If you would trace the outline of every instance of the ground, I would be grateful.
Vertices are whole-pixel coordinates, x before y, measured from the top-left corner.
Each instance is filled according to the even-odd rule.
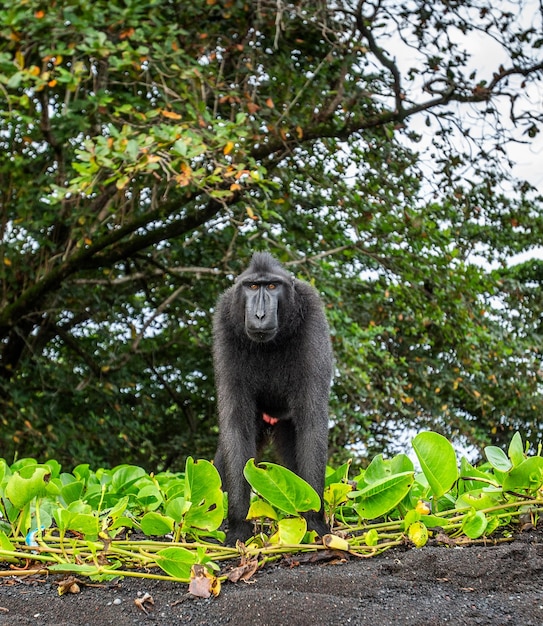
[[[58,578],[41,577],[24,580],[0,577],[0,626],[80,626],[178,624],[210,626],[228,624],[254,624],[260,626],[324,626],[349,624],[378,626],[501,625],[538,626],[543,625],[543,529],[522,532],[510,543],[464,547],[426,546],[420,549],[404,547],[367,559],[351,558],[345,562],[306,564],[286,563],[268,566],[256,573],[251,582],[225,583],[219,596],[208,599],[198,599],[188,595],[186,585],[130,578],[96,587],[82,585],[79,593],[58,595]],[[139,608],[145,592],[152,597],[154,604],[146,602]]]

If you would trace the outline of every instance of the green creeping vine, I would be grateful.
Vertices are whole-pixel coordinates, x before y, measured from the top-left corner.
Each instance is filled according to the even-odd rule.
[[[431,536],[440,543],[459,545],[481,541],[509,541],[516,521],[536,523],[543,510],[543,459],[540,445],[536,455],[529,456],[518,433],[513,436],[507,452],[492,446],[485,448],[486,462],[475,468],[463,457],[459,463],[450,441],[435,432],[422,432],[411,443],[421,471],[405,453],[388,460],[379,455],[351,481],[348,476],[350,463],[327,472],[324,498],[327,515],[334,531],[317,544],[301,513],[320,507],[319,497],[310,486],[287,469],[271,463],[246,463],[245,474],[255,493],[248,515],[258,532],[248,545],[232,548],[221,545],[225,537],[220,528],[225,516],[226,500],[217,471],[209,461],[188,459],[184,473],[149,474],[139,467],[127,465],[93,471],[86,465],[80,465],[68,474],[54,460],[41,464],[33,459],[22,459],[10,465],[0,458],[0,560],[10,565],[0,576],[46,572],[69,573],[98,580],[129,576],[189,582],[197,576],[211,579],[213,594],[220,588],[219,562],[242,556],[244,564],[253,560],[257,567],[287,553],[339,549],[361,557],[373,556],[393,546],[409,543],[421,548]]]

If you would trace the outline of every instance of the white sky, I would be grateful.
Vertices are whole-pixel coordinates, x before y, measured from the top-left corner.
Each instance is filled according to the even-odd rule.
[[[502,122],[511,129],[520,143],[512,142],[507,145],[507,154],[514,165],[511,171],[515,178],[528,181],[543,196],[543,127],[533,140],[522,134],[521,130],[517,133],[510,119],[510,106],[506,97],[491,101],[500,111]],[[456,31],[456,43],[471,53],[471,67],[477,71],[474,85],[481,80],[490,81],[501,63],[507,68],[511,67],[511,61],[506,55],[500,45],[490,37],[477,31],[472,31],[467,34]],[[529,83],[522,98],[515,103],[515,114],[518,115],[523,109],[527,110],[543,112],[543,81]],[[472,105],[464,104],[458,106],[459,114],[471,124],[474,130],[480,127],[480,133],[484,133],[484,123],[479,115],[486,104],[481,103]],[[536,0],[526,2],[520,14],[516,12],[517,17],[526,25],[534,25],[537,31],[541,24],[541,8]],[[427,128],[424,123],[425,113],[409,120],[408,126],[422,135],[424,139],[418,147],[423,153],[425,145],[430,145],[430,140],[436,129],[435,124]],[[418,64],[411,54],[407,54],[400,44],[397,52],[389,49],[390,56],[397,54],[395,60],[402,70]],[[543,259],[543,241],[541,247],[536,247],[529,252],[514,256],[510,260],[510,266],[532,257]],[[510,91],[516,85],[520,86],[522,77],[511,79]],[[508,0],[499,0],[506,5],[513,6]],[[522,132],[527,128],[523,125]]]

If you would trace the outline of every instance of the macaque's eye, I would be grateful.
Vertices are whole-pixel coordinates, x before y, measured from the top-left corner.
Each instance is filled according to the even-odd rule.
[[[254,290],[258,290],[259,286],[258,284],[251,284],[250,287],[250,289],[254,291]]]
[[[269,291],[270,290],[272,290],[276,289],[276,284],[272,283],[271,282],[268,286]]]

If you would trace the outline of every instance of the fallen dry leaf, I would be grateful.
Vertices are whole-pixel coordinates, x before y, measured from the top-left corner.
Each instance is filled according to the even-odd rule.
[[[194,564],[191,570],[191,578],[188,591],[193,596],[204,598],[209,598],[212,594],[215,596],[219,595],[221,586],[219,579],[212,574],[201,564]]]
[[[78,584],[82,582],[73,576],[69,576],[58,583],[58,594],[63,595],[67,593],[71,593],[73,594],[80,593],[80,585]]]
[[[332,550],[328,549],[313,553],[309,553],[293,556],[286,555],[284,559],[291,569],[303,564],[312,563],[312,564],[319,563],[326,563],[333,564],[345,562],[350,558],[350,554],[340,550]]]
[[[453,547],[457,546],[457,542],[452,538],[447,535],[443,532],[437,532],[435,536],[435,538],[436,542],[444,544]]]
[[[228,580],[232,582],[237,582],[240,580],[244,580],[246,583],[250,580],[259,567],[257,559],[246,560],[242,558],[240,566],[233,568],[227,575]]]
[[[148,593],[144,593],[142,597],[140,598],[136,598],[134,601],[135,605],[141,610],[148,615],[148,611],[146,605],[145,607],[145,603],[147,603],[151,605],[154,605],[154,600],[152,596]]]

